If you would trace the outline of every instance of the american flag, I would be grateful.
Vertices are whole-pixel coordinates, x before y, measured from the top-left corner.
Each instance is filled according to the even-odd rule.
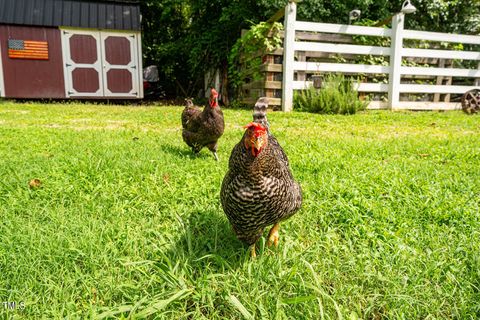
[[[8,56],[11,58],[23,59],[27,59],[48,60],[49,57],[48,52],[48,42],[44,41],[19,40],[18,40],[8,39]]]

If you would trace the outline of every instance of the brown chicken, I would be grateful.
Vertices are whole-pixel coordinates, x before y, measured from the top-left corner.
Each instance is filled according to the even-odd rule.
[[[218,92],[212,87],[208,105],[202,110],[194,105],[190,99],[186,99],[186,105],[181,117],[182,123],[182,136],[185,143],[190,147],[195,154],[198,154],[203,147],[207,147],[213,154],[216,160],[218,161],[217,151],[218,145],[218,140],[222,135],[224,131],[224,119],[223,114],[218,104]]]
[[[260,98],[256,103],[253,117],[255,121],[248,124],[242,139],[233,149],[229,161],[229,169],[224,178],[221,189],[221,202],[224,210],[238,238],[247,244],[251,246],[251,256],[256,257],[255,244],[262,235],[265,228],[273,224],[268,236],[268,245],[278,245],[279,233],[279,223],[293,215],[302,205],[302,192],[300,186],[294,179],[290,170],[288,159],[284,151],[276,139],[270,132],[266,116],[268,102],[267,98]]]

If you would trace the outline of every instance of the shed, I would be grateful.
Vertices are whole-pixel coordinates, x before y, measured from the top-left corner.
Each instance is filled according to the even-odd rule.
[[[141,40],[141,22],[140,5],[138,0],[0,0],[0,97],[13,98],[65,98],[127,99],[143,98]]]

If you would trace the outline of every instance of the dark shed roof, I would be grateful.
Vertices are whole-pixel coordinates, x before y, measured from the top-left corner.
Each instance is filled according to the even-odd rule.
[[[64,26],[86,28],[112,29],[125,30],[141,30],[140,11],[139,1],[131,0],[106,0],[96,1],[74,0],[0,0],[0,23],[9,24],[31,25],[42,26]]]

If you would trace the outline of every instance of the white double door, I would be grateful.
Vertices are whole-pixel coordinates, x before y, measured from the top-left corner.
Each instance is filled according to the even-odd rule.
[[[65,29],[61,29],[62,46],[66,97],[106,97],[143,98],[143,91],[141,69],[140,33],[130,32],[115,32]]]

